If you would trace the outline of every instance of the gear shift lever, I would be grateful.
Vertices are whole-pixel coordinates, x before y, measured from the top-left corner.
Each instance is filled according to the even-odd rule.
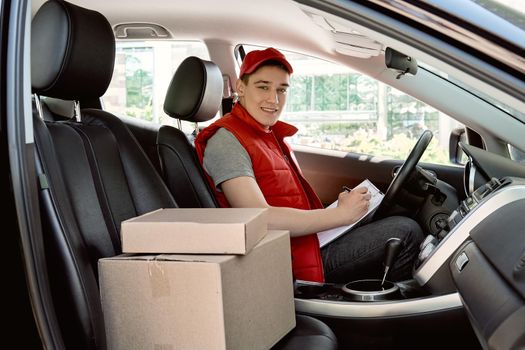
[[[383,287],[385,280],[390,268],[393,264],[395,260],[401,249],[403,243],[402,243],[401,239],[397,238],[391,238],[386,242],[385,251],[385,257],[384,264],[385,268],[384,273],[381,284],[381,288]]]

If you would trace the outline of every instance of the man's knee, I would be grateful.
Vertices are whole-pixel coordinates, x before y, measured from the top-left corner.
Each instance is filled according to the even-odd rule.
[[[404,240],[406,244],[417,246],[423,241],[424,237],[423,231],[418,223],[414,220],[410,218],[406,217],[392,217],[396,222],[395,226],[398,231],[397,233],[403,237],[398,237]]]

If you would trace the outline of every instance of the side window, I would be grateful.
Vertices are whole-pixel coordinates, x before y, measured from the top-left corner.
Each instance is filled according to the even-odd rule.
[[[161,124],[175,125],[175,120],[167,116],[163,110],[163,106],[166,92],[174,72],[182,61],[189,56],[196,56],[203,59],[209,60],[209,55],[206,47],[203,42],[191,41],[119,41],[116,46],[116,61],[112,80],[106,93],[103,97],[104,108],[117,115],[132,117]]]
[[[300,54],[282,51],[295,69],[291,79],[291,87],[288,91],[286,110],[280,118],[298,127],[299,131],[289,142],[299,145],[399,159],[405,159],[423,131],[429,129],[433,132],[434,137],[421,161],[445,164],[449,163],[448,150],[450,132],[461,124],[424,103],[374,79],[343,66]],[[259,48],[251,46],[242,46],[248,51]]]

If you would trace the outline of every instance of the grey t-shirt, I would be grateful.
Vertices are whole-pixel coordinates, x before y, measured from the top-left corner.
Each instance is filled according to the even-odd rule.
[[[234,135],[224,128],[220,128],[215,133],[208,141],[205,149],[203,158],[204,168],[213,180],[216,187],[220,190],[220,184],[225,181],[238,177],[245,176],[255,177],[251,160],[247,152]]]

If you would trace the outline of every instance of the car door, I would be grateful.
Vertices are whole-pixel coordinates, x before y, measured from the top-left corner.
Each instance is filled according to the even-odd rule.
[[[392,180],[394,172],[403,164],[403,160],[390,159],[372,155],[349,152],[342,152],[338,154],[327,154],[321,150],[307,150],[303,148],[296,148],[295,153],[304,174],[315,189],[322,201],[326,204],[335,199],[344,186],[352,187],[358,184],[364,179],[368,179],[372,182],[384,193]],[[463,166],[459,166],[431,163],[421,163],[422,167],[435,173],[439,179],[452,185],[461,197],[465,196],[462,188]]]
[[[4,276],[3,291],[3,317],[7,325],[7,330],[4,334],[3,343],[14,344],[20,348],[44,348],[62,349],[63,346],[50,296],[46,267],[44,261],[38,205],[36,198],[37,184],[34,169],[34,145],[32,127],[29,45],[30,31],[31,9],[28,1],[18,1],[2,0],[0,4],[0,31],[1,37],[0,72],[0,146],[1,178],[3,210],[2,221],[3,232],[2,249],[6,254],[4,270],[8,273]]]

